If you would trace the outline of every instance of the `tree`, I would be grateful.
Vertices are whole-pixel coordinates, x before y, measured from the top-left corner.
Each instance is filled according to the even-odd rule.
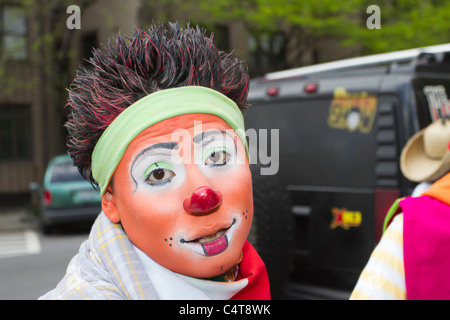
[[[382,0],[377,3],[381,10],[381,28],[376,30],[362,27],[351,29],[343,41],[344,45],[350,45],[361,44],[364,54],[393,51],[450,42],[450,2],[443,0],[400,0],[394,1]]]
[[[342,39],[353,29],[360,19],[356,14],[356,8],[361,6],[363,0],[338,1],[334,0],[247,0],[240,1],[234,0],[223,0],[215,1],[213,5],[209,4],[207,0],[200,0],[200,6],[210,20],[235,21],[242,21],[251,34],[257,37],[261,35],[272,35],[281,31],[288,44],[287,48],[291,63],[290,67],[306,64],[305,56],[310,56],[320,41],[327,38]]]
[[[185,0],[178,7],[193,13],[190,17],[196,17],[206,22],[223,21],[232,22],[241,21],[252,34],[269,34],[278,31],[283,31],[287,39],[294,40],[295,45],[290,48],[290,54],[296,56],[295,60],[301,64],[304,56],[322,39],[337,39],[342,46],[355,46],[360,49],[361,54],[378,53],[449,42],[450,36],[450,2],[443,0],[350,0],[346,1],[328,0],[216,0],[212,2],[208,0]],[[365,10],[372,4],[378,5],[381,12],[381,29],[368,29],[365,22],[370,16]]]
[[[66,21],[69,16],[66,11],[67,7],[74,2],[69,0],[24,0],[16,2],[7,2],[0,0],[1,9],[5,13],[3,17],[8,18],[9,22],[2,25],[3,31],[9,31],[13,35],[16,27],[25,29],[25,51],[19,44],[17,53],[14,47],[7,47],[8,43],[6,37],[0,38],[2,47],[9,50],[0,50],[0,84],[1,102],[14,101],[16,96],[21,93],[25,95],[32,93],[33,97],[34,113],[39,116],[42,127],[40,140],[45,141],[39,162],[46,163],[50,157],[64,148],[65,140],[65,133],[62,126],[64,105],[66,100],[69,77],[68,62],[74,57],[74,51],[69,47],[74,32],[66,26]],[[76,3],[84,8],[97,0],[80,0]],[[18,16],[22,22],[14,22]]]

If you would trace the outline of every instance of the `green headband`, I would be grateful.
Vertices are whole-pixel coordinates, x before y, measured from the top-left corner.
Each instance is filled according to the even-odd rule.
[[[247,151],[247,146],[243,116],[237,105],[231,99],[216,91],[202,86],[189,86],[162,90],[151,94],[137,101],[122,112],[109,126],[101,136],[94,149],[92,156],[92,174],[100,188],[101,195],[104,195],[111,178],[116,168],[123,156],[130,142],[140,133],[149,127],[163,120],[184,114],[203,113],[215,115],[223,119],[236,133],[242,141]]]

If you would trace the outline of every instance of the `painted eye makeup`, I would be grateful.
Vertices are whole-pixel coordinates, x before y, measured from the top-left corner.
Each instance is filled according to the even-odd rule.
[[[145,182],[153,186],[159,186],[164,185],[171,182],[176,175],[174,171],[174,167],[168,163],[162,162],[156,162],[150,166],[145,170],[144,175]]]
[[[202,158],[204,164],[210,167],[219,167],[223,166],[227,164],[231,156],[230,153],[226,147],[211,147],[206,150],[203,154]]]

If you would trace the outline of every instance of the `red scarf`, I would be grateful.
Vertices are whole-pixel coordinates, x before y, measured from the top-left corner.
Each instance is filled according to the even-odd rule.
[[[233,296],[230,300],[270,300],[270,289],[268,277],[265,265],[252,245],[248,241],[244,244],[243,251],[243,259],[241,263],[238,276],[236,280],[248,279],[248,283],[245,288],[244,288]]]

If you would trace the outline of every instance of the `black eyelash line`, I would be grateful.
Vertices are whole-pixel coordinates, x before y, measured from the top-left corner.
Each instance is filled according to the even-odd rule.
[[[165,185],[169,183],[174,179],[172,178],[170,178],[161,182],[153,182],[145,181],[146,184],[153,186],[161,186]]]
[[[229,158],[230,160],[231,155],[228,151],[224,150],[219,150],[221,151],[213,151],[216,152],[222,152],[226,154],[226,158],[224,162],[222,163],[215,163],[207,166],[210,167],[221,167],[227,165],[229,162]]]
[[[149,173],[145,178],[144,183],[145,183],[151,186],[162,186],[172,182],[172,181],[174,177],[171,177],[162,181],[158,182],[150,182],[148,181],[151,174],[156,170],[160,169],[164,170],[164,168],[163,168],[156,163],[155,164],[156,168]],[[226,154],[226,160],[222,163],[215,163],[208,165],[207,166],[211,168],[217,167],[221,167],[226,165],[230,162],[230,158],[233,156],[227,151],[225,150],[221,150],[219,151],[213,151],[216,152],[222,152]],[[130,173],[133,180],[136,186],[136,187],[132,192],[132,194],[136,192],[138,188],[138,184],[133,175],[130,168]],[[208,141],[208,143],[214,141],[216,137],[212,137],[211,136],[212,140]]]
[[[171,177],[160,182],[149,182],[148,179],[150,176],[154,171],[159,169],[160,168],[156,163],[157,168],[153,170],[149,173],[145,179],[145,183],[146,183],[152,186],[162,186],[169,183],[173,180],[174,177]]]
[[[150,172],[145,178],[145,181],[147,181],[150,176],[154,171],[159,169],[161,168],[158,163],[153,164],[157,167],[153,170],[151,171]]]

